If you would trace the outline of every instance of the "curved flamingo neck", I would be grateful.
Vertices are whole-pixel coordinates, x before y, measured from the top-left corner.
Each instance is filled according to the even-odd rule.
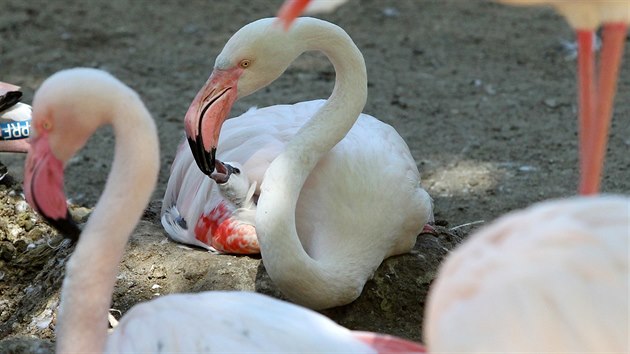
[[[88,221],[81,235],[75,250],[66,267],[66,274],[62,289],[59,322],[57,328],[57,352],[103,352],[107,336],[107,317],[119,264],[129,237],[141,216],[155,186],[159,165],[157,133],[153,120],[138,96],[128,88],[121,103],[114,103],[114,113],[106,119],[113,125],[116,138],[115,153],[113,162],[104,191]]]
[[[309,289],[325,289],[336,297],[352,299],[356,298],[356,291],[346,295],[347,287],[338,289],[339,284],[355,283],[356,279],[346,279],[342,263],[317,261],[309,256],[303,248],[296,230],[295,213],[298,197],[307,177],[320,159],[344,138],[362,111],[367,98],[367,76],[363,56],[348,35],[337,26],[319,21],[307,21],[294,26],[295,38],[304,42],[304,51],[315,50],[323,52],[330,60],[336,71],[335,87],[329,99],[297,133],[287,145],[285,151],[272,162],[267,170],[262,184],[256,217],[256,227],[264,263],[271,277],[291,299],[300,299],[302,304],[314,308],[330,307],[327,299]]]

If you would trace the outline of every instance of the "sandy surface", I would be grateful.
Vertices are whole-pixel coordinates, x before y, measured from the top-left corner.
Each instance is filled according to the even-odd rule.
[[[453,226],[480,220],[489,221],[506,212],[545,199],[575,194],[577,175],[575,60],[563,44],[573,40],[570,28],[552,10],[512,8],[482,1],[355,0],[332,15],[321,16],[345,28],[365,55],[369,78],[369,96],[365,111],[394,126],[407,141],[423,176],[424,185],[435,200],[436,218]],[[79,66],[95,67],[108,70],[140,93],[158,123],[161,145],[162,171],[154,199],[161,200],[176,147],[183,134],[183,114],[212,69],[214,58],[231,34],[250,21],[272,15],[282,1],[113,1],[103,2],[70,0],[61,2],[6,0],[0,13],[0,80],[20,85],[25,93],[24,101],[29,103],[36,88],[48,76],[61,69]],[[304,55],[273,85],[235,104],[235,115],[254,105],[261,106],[327,97],[335,80],[332,68],[322,55]],[[66,186],[68,195],[76,204],[91,206],[97,200],[111,164],[113,137],[110,129],[104,129],[68,164]],[[627,193],[630,189],[628,148],[630,144],[630,59],[626,52],[615,109],[603,185],[604,192]],[[1,155],[0,159],[20,181],[24,156]],[[154,231],[157,245],[164,239],[156,219],[149,219]],[[151,252],[169,257],[169,251],[153,246]],[[393,330],[389,331],[417,339],[420,335]],[[419,326],[419,318],[415,317],[406,326]],[[183,287],[171,291],[196,290]]]

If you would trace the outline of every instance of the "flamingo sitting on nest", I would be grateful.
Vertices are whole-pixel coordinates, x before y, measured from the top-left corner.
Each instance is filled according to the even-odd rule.
[[[566,18],[571,26],[575,28],[578,41],[578,85],[580,152],[580,171],[579,194],[588,195],[599,192],[608,136],[608,131],[612,115],[616,84],[623,52],[623,48],[630,16],[630,0],[496,0],[500,2],[517,5],[552,5]],[[280,10],[278,15],[285,28],[289,28],[292,22],[304,11],[329,11],[348,0],[286,0]],[[603,24],[604,30],[598,77],[596,83],[593,44],[595,30]]]
[[[19,102],[23,92],[19,91],[20,87],[8,83],[0,82],[0,152],[9,152],[24,153],[28,152],[29,146],[28,142],[31,114],[31,108],[29,105]]]
[[[251,181],[261,184],[255,221],[255,229],[266,269],[282,292],[297,303],[318,309],[348,304],[358,297],[365,283],[385,258],[410,251],[423,227],[432,217],[431,199],[420,185],[420,175],[406,143],[392,127],[362,112],[367,96],[367,81],[365,64],[362,55],[349,36],[340,28],[325,21],[309,18],[299,19],[290,31],[283,31],[271,17],[248,24],[233,35],[217,58],[213,73],[193,101],[185,117],[186,132],[192,152],[181,147],[174,162],[163,205],[163,220],[166,229],[178,229],[188,233],[206,223],[208,210],[201,210],[208,190],[197,187],[211,181],[203,174],[212,175],[215,164],[215,154],[223,160],[240,162]],[[322,51],[332,62],[337,74],[333,92],[328,100],[318,100],[251,110],[241,116],[226,121],[233,102],[271,83],[302,53],[311,50]],[[199,204],[190,203],[193,198],[199,199]]]
[[[52,219],[67,214],[63,189],[63,165],[88,139],[96,129],[105,124],[113,124],[116,140],[114,161],[103,193],[82,232],[73,254],[67,264],[57,325],[57,352],[155,353],[159,352],[214,353],[237,352],[260,353],[304,352],[315,353],[347,352],[352,353],[420,353],[423,349],[417,344],[393,337],[364,332],[353,332],[310,310],[256,293],[240,292],[208,292],[196,294],[169,295],[135,306],[124,316],[111,334],[107,334],[107,317],[119,264],[129,237],[141,216],[154,188],[159,170],[158,139],[154,122],[140,99],[134,91],[107,73],[93,69],[72,69],[57,73],[45,81],[37,92],[34,99],[32,148],[26,162],[24,188],[28,202],[40,213]]]

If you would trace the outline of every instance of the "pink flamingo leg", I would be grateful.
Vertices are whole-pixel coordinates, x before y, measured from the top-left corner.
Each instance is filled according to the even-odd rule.
[[[579,130],[580,182],[579,192],[584,195],[583,186],[594,183],[587,178],[587,167],[592,165],[588,153],[591,149],[588,145],[591,140],[589,137],[595,112],[595,78],[594,74],[595,68],[594,52],[593,48],[594,32],[592,29],[576,30],[578,45],[578,80]]]
[[[580,193],[585,195],[594,194],[599,192],[605,157],[609,128],[612,115],[614,98],[616,90],[617,79],[622,57],[627,25],[623,23],[611,23],[604,25],[603,44],[599,69],[597,104],[594,119],[590,122],[588,135],[590,141],[585,152],[587,164],[583,170],[583,176],[580,187]]]
[[[310,0],[286,0],[278,12],[277,15],[281,24],[282,24],[285,30],[287,30],[291,24],[305,9],[310,2]]]

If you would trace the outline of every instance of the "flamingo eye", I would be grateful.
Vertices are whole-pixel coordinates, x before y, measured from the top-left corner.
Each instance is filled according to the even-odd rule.
[[[42,123],[42,128],[47,131],[50,131],[52,128],[52,123],[48,120],[44,120]]]
[[[251,60],[247,59],[244,59],[240,61],[239,66],[244,69],[249,67],[251,64]]]
[[[238,175],[241,172],[240,169],[239,169],[235,167],[233,169],[234,173]]]

